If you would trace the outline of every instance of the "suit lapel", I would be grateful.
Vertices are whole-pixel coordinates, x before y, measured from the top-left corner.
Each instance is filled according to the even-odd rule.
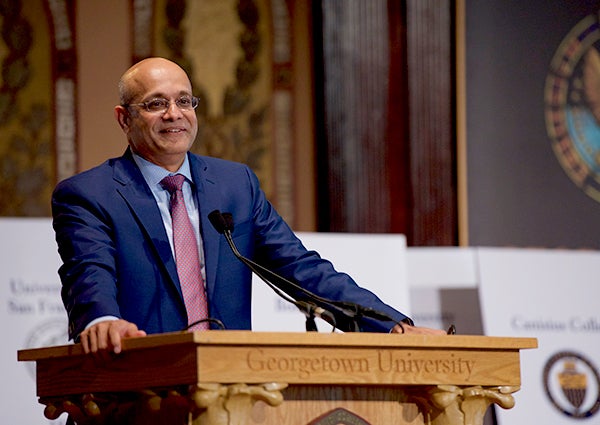
[[[117,184],[117,191],[126,201],[137,218],[148,240],[154,247],[160,264],[164,265],[172,283],[181,295],[181,291],[178,282],[176,266],[162,219],[154,198],[143,177],[132,158],[129,149],[124,156],[115,161],[113,177]]]
[[[220,244],[223,238],[213,227],[208,218],[209,213],[216,209],[222,208],[222,204],[221,195],[217,188],[216,179],[212,177],[205,162],[200,157],[189,154],[191,172],[196,188],[196,193],[199,209],[201,228],[201,233],[203,242],[206,267],[206,283],[209,296],[213,293],[215,284],[219,259]]]

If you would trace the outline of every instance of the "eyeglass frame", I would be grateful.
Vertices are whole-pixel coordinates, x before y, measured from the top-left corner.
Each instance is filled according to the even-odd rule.
[[[191,96],[185,95],[181,96],[175,100],[169,100],[165,98],[154,98],[149,100],[145,102],[138,103],[122,104],[123,107],[128,108],[133,106],[142,107],[149,113],[163,114],[167,112],[173,102],[179,110],[186,111],[190,111],[196,109],[199,104],[199,99],[195,96]],[[164,109],[158,110],[150,110],[148,106],[151,103],[157,101],[165,101]],[[191,102],[191,108],[183,108],[177,103],[183,99],[188,99],[188,97]]]

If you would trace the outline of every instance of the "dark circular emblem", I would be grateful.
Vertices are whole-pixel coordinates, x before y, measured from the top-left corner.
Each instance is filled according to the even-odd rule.
[[[574,183],[593,199],[600,203],[600,42],[600,27],[597,15],[588,15],[572,29],[559,46],[552,60],[545,86],[545,117],[547,132],[551,140],[553,150],[563,168]]]
[[[596,414],[600,408],[600,378],[597,368],[587,359],[580,354],[573,352],[565,351],[553,355],[545,364],[543,376],[544,389],[553,406],[566,416],[574,418],[588,418]]]

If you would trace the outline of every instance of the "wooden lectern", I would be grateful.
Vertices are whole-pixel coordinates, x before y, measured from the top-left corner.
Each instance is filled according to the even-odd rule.
[[[422,336],[362,333],[282,333],[235,331],[205,331],[201,332],[163,334],[124,340],[122,353],[101,359],[84,354],[79,344],[18,351],[19,361],[35,361],[37,369],[37,393],[40,403],[45,404],[45,416],[52,419],[67,411],[78,425],[123,424],[267,425],[367,425],[430,424],[435,425],[482,424],[487,407],[493,403],[507,409],[515,405],[512,394],[520,387],[520,349],[536,348],[536,338],[514,338],[471,336]]]

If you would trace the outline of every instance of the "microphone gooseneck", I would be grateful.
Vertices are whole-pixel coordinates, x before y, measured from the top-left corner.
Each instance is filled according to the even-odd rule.
[[[285,300],[295,305],[306,317],[306,331],[318,331],[315,321],[315,317],[321,317],[336,328],[335,317],[322,308],[317,306],[313,303],[305,301],[298,301],[290,296],[279,287],[282,285],[273,283],[272,279],[282,281],[284,278],[274,273],[255,262],[241,255],[234,242],[231,233],[234,227],[232,215],[229,213],[222,213],[218,210],[214,210],[208,216],[209,220],[217,232],[224,235],[227,242],[234,255],[262,280],[276,293]]]
[[[217,326],[218,326],[220,330],[226,330],[225,326],[222,321],[218,320],[220,319],[212,318],[208,317],[208,318],[201,319],[187,325],[187,327],[183,330],[188,330],[194,326],[199,324],[202,323],[208,322],[209,323],[213,323]]]
[[[208,216],[211,223],[218,233],[223,234],[234,255],[281,297],[296,306],[306,317],[306,331],[317,331],[316,325],[314,321],[315,317],[319,317],[334,327],[347,332],[354,332],[361,331],[357,321],[361,317],[367,317],[378,320],[395,322],[395,320],[386,314],[373,309],[349,302],[335,301],[321,297],[305,289],[298,284],[283,277],[255,262],[241,255],[233,240],[232,233],[234,227],[233,218],[230,213],[222,213],[218,210],[214,210]],[[339,316],[344,318],[344,323],[339,326],[333,311],[337,312]],[[304,295],[300,298],[298,294]]]

